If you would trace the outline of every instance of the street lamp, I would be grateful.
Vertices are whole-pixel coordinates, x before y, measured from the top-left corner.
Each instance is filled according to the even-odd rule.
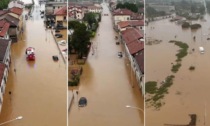
[[[1,123],[0,126],[5,124],[18,120],[20,120],[24,117],[21,116],[19,116],[14,119]]]
[[[131,106],[130,105],[126,105],[126,108],[129,108],[136,109],[144,113],[144,110],[140,108]]]

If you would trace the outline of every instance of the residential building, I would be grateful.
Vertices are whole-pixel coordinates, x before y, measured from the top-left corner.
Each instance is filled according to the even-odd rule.
[[[144,30],[144,21],[142,20],[131,20],[129,21],[124,21],[118,22],[117,26],[119,31],[123,31],[127,29],[128,28],[132,28],[132,27],[137,29],[143,32]]]
[[[133,12],[127,9],[116,9],[118,10],[114,10],[112,14],[113,14],[114,25],[116,26],[118,22],[122,21],[126,21],[131,20],[131,16],[133,13]]]
[[[143,41],[144,35],[138,29],[134,28],[129,28],[121,32],[121,37],[123,45],[124,45],[125,53],[128,58],[130,62],[130,65],[136,77],[136,79],[140,88],[142,89],[142,95],[144,92],[144,84],[142,80],[144,75],[144,68],[143,70],[144,64],[143,65],[144,60],[144,56],[143,58],[144,52],[144,39]]]
[[[6,84],[8,76],[9,69],[10,67],[11,57],[11,53],[10,49],[11,45],[11,40],[1,39],[0,37],[0,85],[1,83],[0,88],[1,88],[0,95],[0,111],[1,111],[3,100],[3,95],[5,91]]]
[[[1,88],[0,93],[0,113],[2,108],[3,102],[3,94],[5,93],[6,83],[7,78],[6,73],[6,69],[5,64],[1,63],[0,64],[0,90]]]
[[[57,1],[59,2],[55,1],[51,2],[52,1],[48,1],[47,3],[46,1],[45,8],[45,21],[48,22],[54,22],[55,24],[54,20],[55,22],[55,17],[54,13],[61,8],[65,7],[67,3],[64,1],[63,2]]]
[[[71,19],[75,19],[79,20],[83,19],[84,15],[84,9],[85,11],[84,7],[76,5],[71,5],[73,6],[69,6],[68,9],[68,14],[71,21]]]
[[[18,7],[19,8],[24,8],[24,2],[23,2],[19,0],[11,0],[9,4],[8,3],[8,8]]]
[[[62,24],[60,25],[68,24],[66,23],[67,21],[67,6],[65,6],[61,8],[54,12],[55,18],[55,23],[58,24]]]

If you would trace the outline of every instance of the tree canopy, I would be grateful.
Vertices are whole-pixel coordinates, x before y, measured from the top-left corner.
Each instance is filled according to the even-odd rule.
[[[8,5],[10,1],[11,0],[0,0],[0,10],[7,9]]]
[[[78,54],[80,59],[81,57],[82,59],[82,57],[87,55],[88,51],[89,50],[88,45],[90,45],[90,34],[88,30],[87,32],[87,28],[85,24],[83,23],[81,23],[77,21],[70,21],[69,24],[69,28],[71,27],[74,31],[71,37],[69,37],[69,52],[70,50],[70,53],[73,48]]]
[[[133,12],[137,13],[138,11],[138,5],[137,5],[133,3],[125,2],[124,4],[122,3],[118,3],[116,7],[116,9],[120,8],[121,9],[125,8],[131,10]],[[140,6],[141,6],[141,5],[140,4]]]

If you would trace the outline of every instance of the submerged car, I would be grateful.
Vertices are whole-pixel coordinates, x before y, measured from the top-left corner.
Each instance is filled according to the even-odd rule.
[[[85,97],[81,97],[79,100],[78,106],[81,107],[85,107],[87,104],[87,99]]]
[[[62,38],[64,36],[61,34],[56,34],[54,35],[58,38]]]
[[[31,47],[28,47],[25,52],[26,54],[26,59],[30,61],[31,60],[35,60],[35,48]]]

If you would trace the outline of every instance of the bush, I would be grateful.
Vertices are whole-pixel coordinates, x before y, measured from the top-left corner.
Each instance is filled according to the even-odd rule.
[[[157,82],[153,81],[148,81],[150,82],[146,82],[145,87],[145,92],[148,93],[152,94],[156,93],[157,87]]]
[[[196,29],[201,28],[201,25],[199,24],[194,24],[190,26],[192,30],[193,29]]]
[[[182,28],[189,28],[190,26],[191,25],[187,22],[185,22],[182,24]]]

